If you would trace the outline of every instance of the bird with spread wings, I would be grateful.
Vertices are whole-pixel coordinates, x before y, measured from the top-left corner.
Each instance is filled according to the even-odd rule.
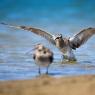
[[[21,26],[11,25],[5,23],[1,23],[1,24],[6,25],[10,27],[15,27],[13,28],[21,29],[25,30],[30,31],[38,35],[43,37],[49,41],[59,49],[62,53],[63,57],[70,61],[76,60],[75,56],[73,52],[74,49],[75,51],[77,47],[78,48],[86,42],[89,38],[95,34],[95,28],[88,28],[83,30],[71,37],[67,38],[62,37],[62,34],[54,35],[50,33],[49,33],[37,28],[25,26]]]

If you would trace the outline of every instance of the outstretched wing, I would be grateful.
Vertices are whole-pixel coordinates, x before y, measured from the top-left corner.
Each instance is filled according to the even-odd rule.
[[[95,34],[95,28],[87,28],[89,29],[85,29],[80,32],[74,36],[69,39],[71,47],[74,49],[78,48],[86,42],[91,36]]]
[[[31,27],[25,26],[20,26],[10,25],[5,23],[1,23],[1,24],[6,25],[10,27],[15,27],[13,28],[21,29],[33,32],[34,33],[45,38],[53,44],[55,45],[55,42],[53,38],[53,35],[49,33],[39,29]]]

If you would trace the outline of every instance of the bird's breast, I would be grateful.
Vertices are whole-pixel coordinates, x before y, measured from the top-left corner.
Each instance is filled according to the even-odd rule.
[[[65,54],[67,51],[67,47],[62,47],[64,48],[59,48],[61,52]]]
[[[56,45],[58,48],[62,48],[64,45],[63,41],[59,40],[56,40]]]
[[[45,57],[47,56],[40,56],[36,58],[36,63],[39,65],[43,66],[47,66],[52,63],[53,59],[53,57],[51,56]]]

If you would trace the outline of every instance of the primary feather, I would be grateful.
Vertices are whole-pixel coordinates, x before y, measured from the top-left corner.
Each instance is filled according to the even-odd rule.
[[[87,28],[89,29],[85,29],[75,35],[69,39],[70,43],[73,49],[74,48],[78,48],[86,42],[89,38],[95,34],[95,28]]]

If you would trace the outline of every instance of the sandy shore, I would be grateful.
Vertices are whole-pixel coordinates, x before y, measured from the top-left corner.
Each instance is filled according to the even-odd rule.
[[[84,76],[72,77],[58,78],[54,78],[47,76],[44,75],[44,76],[39,77],[35,79],[29,80],[24,80],[12,81],[8,81],[0,82],[0,95],[95,95],[95,75],[88,75]]]

